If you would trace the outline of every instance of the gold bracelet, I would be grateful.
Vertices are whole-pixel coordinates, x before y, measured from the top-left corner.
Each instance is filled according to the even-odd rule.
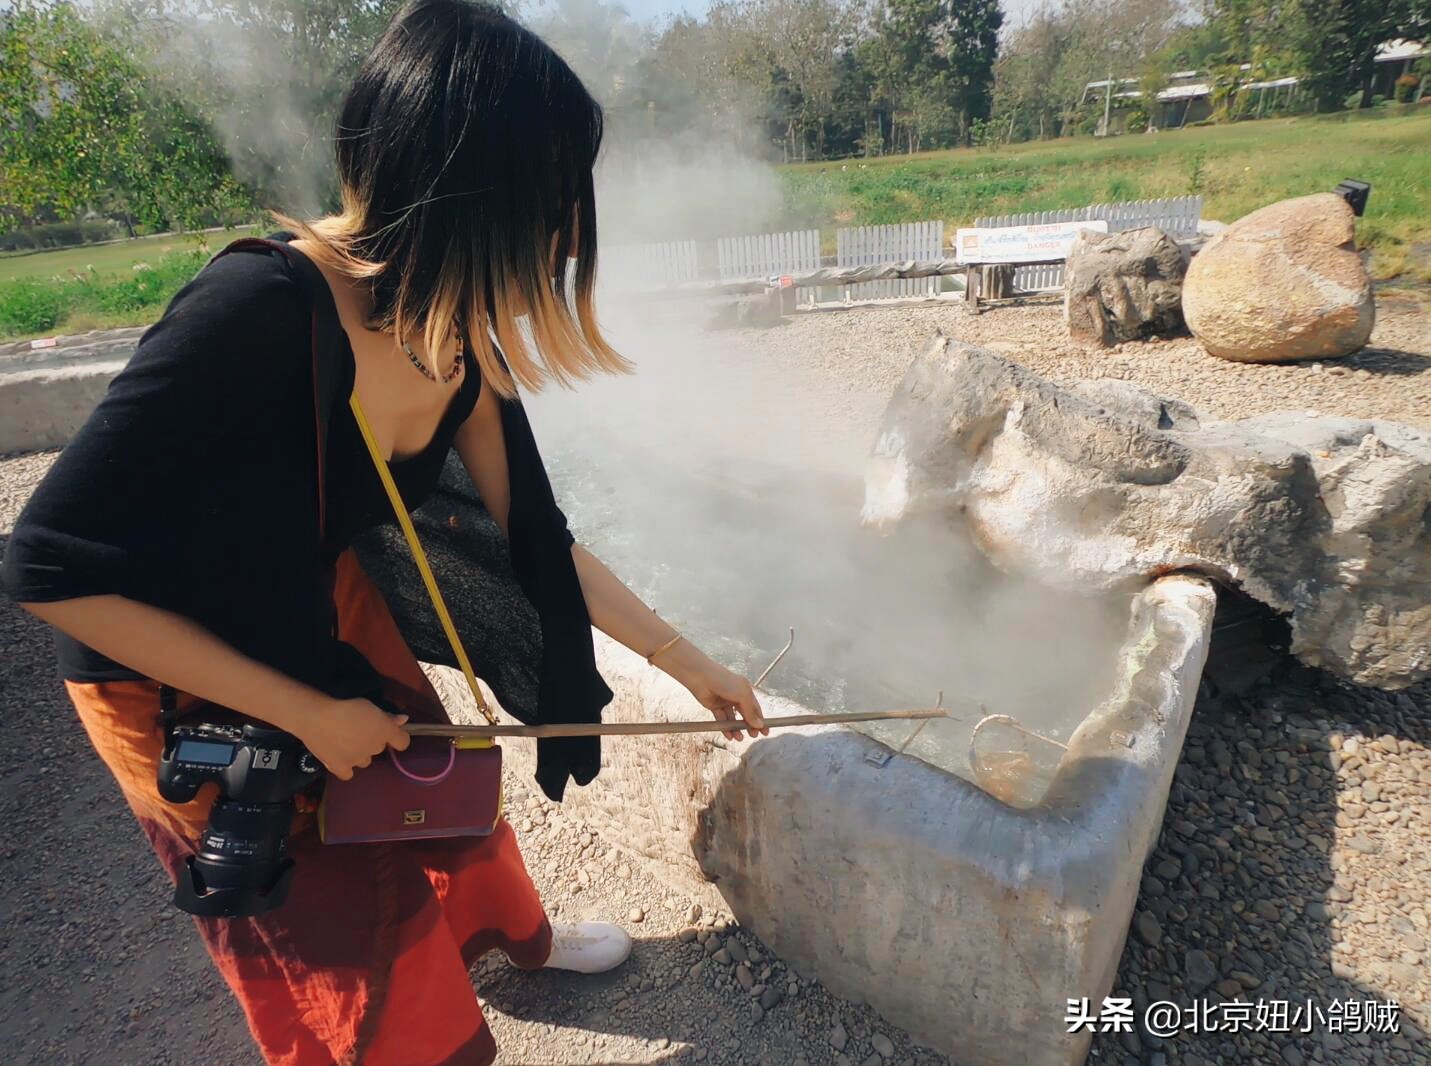
[[[679,632],[659,648],[646,656],[648,664],[654,665],[654,658],[662,652],[669,648],[681,639],[682,635]]]

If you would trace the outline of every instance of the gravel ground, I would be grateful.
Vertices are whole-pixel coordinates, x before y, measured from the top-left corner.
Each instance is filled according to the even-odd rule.
[[[1321,413],[1385,419],[1431,428],[1431,293],[1400,293],[1379,299],[1371,347],[1336,361],[1276,365],[1234,363],[1211,356],[1191,337],[1122,344],[1110,349],[1085,349],[1069,340],[1061,318],[1061,306],[1052,302],[993,308],[971,316],[959,301],[815,312],[796,317],[766,331],[743,331],[740,341],[769,364],[802,376],[813,376],[844,387],[826,390],[838,409],[872,434],[885,400],[901,380],[909,361],[936,328],[959,340],[985,346],[1057,382],[1115,376],[1187,402],[1211,417],[1234,418],[1277,410],[1314,410]]]
[[[1431,683],[1397,694],[1358,689],[1287,661],[1242,695],[1208,693],[1194,717],[1113,992],[1135,1001],[1309,1001],[1327,1011],[1336,1000],[1398,1000],[1400,1034],[1338,1033],[1319,1023],[1308,1033],[1098,1034],[1090,1061],[1159,1064],[1431,1063],[1431,859],[1423,835],[1431,813]],[[241,1014],[182,918],[166,906],[167,886],[107,773],[95,759],[56,680],[46,627],[5,602],[0,605],[0,690],[7,717],[0,747],[0,859],[0,1032],[13,1062],[254,1063]],[[557,919],[598,917],[625,922],[639,943],[625,968],[599,977],[516,971],[494,955],[473,973],[506,1063],[944,1063],[866,1008],[841,1000],[781,963],[727,915],[701,914],[662,887],[656,873],[514,780],[507,798],[533,876]],[[1391,418],[1431,428],[1431,337],[1424,310],[1410,299],[1382,303],[1373,349],[1334,364],[1256,368],[1211,359],[1191,339],[1128,345],[1096,354],[1068,346],[1053,307],[1000,308],[974,318],[954,304],[804,315],[771,330],[731,335],[776,373],[824,383],[824,410],[868,439],[882,402],[931,328],[991,346],[1055,379],[1117,375],[1181,397],[1214,416],[1231,417],[1284,408]],[[54,456],[46,453],[0,460],[0,536]]]

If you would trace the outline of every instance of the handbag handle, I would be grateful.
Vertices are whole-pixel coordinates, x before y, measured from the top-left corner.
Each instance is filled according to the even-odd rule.
[[[415,773],[403,766],[396,751],[391,748],[387,748],[387,753],[396,768],[402,775],[419,784],[435,784],[446,778],[451,772],[455,765],[457,747],[455,743],[450,743],[448,747],[448,761],[446,767],[435,775],[426,776]]]
[[[497,720],[480,691],[475,674],[459,638],[406,507],[363,411],[355,389],[350,396],[350,406],[360,431],[406,539],[449,643],[460,665],[479,710],[490,724],[497,725]]]

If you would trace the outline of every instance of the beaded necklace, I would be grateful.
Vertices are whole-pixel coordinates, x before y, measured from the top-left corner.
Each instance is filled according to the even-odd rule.
[[[443,384],[451,383],[462,371],[464,362],[463,355],[463,345],[459,335],[456,354],[451,370],[443,375],[441,379]],[[434,382],[438,380],[433,373],[415,354],[408,343],[403,339],[401,346],[414,366],[418,368],[428,379]]]

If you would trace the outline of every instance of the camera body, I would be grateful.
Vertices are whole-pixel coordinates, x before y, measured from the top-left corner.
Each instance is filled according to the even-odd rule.
[[[292,822],[295,796],[322,779],[323,767],[295,737],[280,730],[252,724],[196,723],[176,726],[168,733],[158,769],[158,791],[164,799],[178,804],[192,801],[204,783],[214,781],[220,788],[196,854],[190,857],[177,883],[174,902],[180,909],[194,915],[224,917],[260,915],[278,907],[286,897],[294,866],[284,843]]]

